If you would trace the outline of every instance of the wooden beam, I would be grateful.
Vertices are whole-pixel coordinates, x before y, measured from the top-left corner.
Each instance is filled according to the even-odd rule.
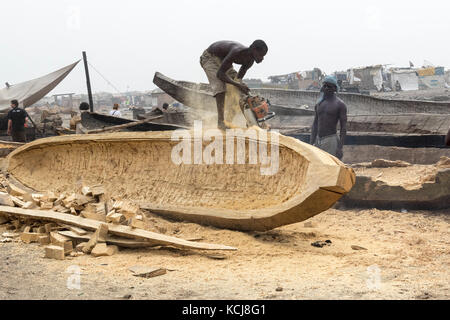
[[[114,236],[107,236],[106,241],[109,244],[127,248],[137,248],[154,247],[155,245],[149,242],[142,240],[136,240],[116,237]],[[67,237],[74,240],[89,241],[91,237],[92,233],[88,233],[84,235],[78,234],[72,231],[58,231],[58,233]]]
[[[141,229],[136,229],[129,226],[117,225],[109,224],[109,233],[127,238],[147,240],[151,245],[170,246],[181,248],[209,250],[237,250],[237,248],[218,244],[200,243],[185,240],[174,237],[164,235]],[[31,219],[48,221],[72,225],[94,231],[99,227],[102,222],[62,213],[45,210],[35,210],[4,206],[0,206],[0,212]]]
[[[133,127],[138,125],[147,123],[157,119],[163,118],[162,114],[161,116],[159,116],[153,117],[138,121],[119,125],[107,127],[102,129],[98,129],[90,130],[86,133],[90,134],[93,134],[111,131],[121,130],[121,129]]]

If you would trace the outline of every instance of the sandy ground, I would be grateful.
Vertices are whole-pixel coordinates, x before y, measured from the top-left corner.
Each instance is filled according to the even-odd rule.
[[[403,167],[377,168],[357,167],[353,168],[357,175],[363,175],[372,177],[375,180],[379,180],[387,183],[390,185],[403,186],[407,189],[414,189],[422,187],[423,183],[427,181],[434,182],[437,169],[435,165],[411,165],[413,166]]]
[[[395,211],[342,209],[339,205],[304,222],[282,227],[268,232],[237,232],[189,223],[169,221],[149,213],[150,230],[184,239],[201,238],[202,242],[222,244],[237,247],[237,251],[220,252],[185,250],[171,248],[123,249],[114,256],[97,258],[87,255],[62,261],[44,259],[44,248],[36,244],[25,244],[17,240],[11,243],[0,243],[0,299],[230,299],[450,299],[450,209],[441,211]],[[436,166],[416,165],[403,168],[369,168],[357,165],[353,167],[357,174],[369,175],[393,184],[404,185],[413,188],[436,171]],[[169,269],[166,274],[148,279],[133,276],[128,269],[136,265]],[[331,240],[331,244],[320,248],[312,246],[312,242]],[[77,269],[80,273],[80,286],[76,288],[76,276]],[[5,232],[5,227],[0,225],[0,234]],[[357,251],[351,246],[357,246],[365,248]],[[214,259],[214,253],[224,259]]]
[[[24,244],[19,241],[11,243],[0,243],[0,299],[128,299],[137,299],[450,299],[449,269],[450,261],[450,210],[435,212],[401,212],[373,210],[343,210],[331,209],[315,217],[305,223],[301,223],[262,233],[246,233],[212,228],[190,223],[170,222],[158,217],[150,217],[155,230],[182,238],[203,237],[201,241],[224,244],[237,247],[238,251],[221,253],[227,257],[220,261],[207,256],[214,253],[165,248],[122,250],[119,254],[109,257],[82,256],[63,261],[44,259],[44,249],[37,244]],[[148,279],[135,277],[127,268],[137,265],[167,268],[171,270],[164,275]],[[81,270],[79,289],[66,286],[68,282],[73,284],[74,274],[67,271]],[[314,247],[310,243],[320,240],[331,240],[331,245],[320,248]],[[368,250],[352,250],[351,245],[362,246]]]

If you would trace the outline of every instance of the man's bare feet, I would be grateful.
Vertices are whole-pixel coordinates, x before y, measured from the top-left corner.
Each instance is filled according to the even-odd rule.
[[[225,131],[227,128],[227,127],[224,122],[219,122],[218,125],[218,129],[223,130]]]

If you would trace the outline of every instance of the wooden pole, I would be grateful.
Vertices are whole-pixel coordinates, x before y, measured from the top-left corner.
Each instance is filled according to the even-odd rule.
[[[162,115],[160,116],[153,117],[138,121],[119,125],[107,127],[102,129],[98,129],[90,130],[86,133],[91,134],[100,133],[110,131],[114,131],[132,127],[142,124],[150,122],[153,120],[159,119],[163,117]]]
[[[90,109],[90,112],[93,112],[93,101],[91,88],[89,72],[87,63],[87,59],[86,52],[84,51],[82,52],[83,56],[84,63],[86,78],[87,86]]]

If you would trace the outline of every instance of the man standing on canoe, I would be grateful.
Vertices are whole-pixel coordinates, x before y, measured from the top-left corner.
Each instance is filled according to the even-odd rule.
[[[343,157],[343,147],[346,135],[347,113],[347,108],[344,102],[336,96],[336,94],[338,87],[336,78],[328,75],[324,80],[320,95],[319,101],[315,107],[315,117],[312,129],[310,143],[340,159]],[[340,122],[340,137],[337,136],[337,123]]]
[[[267,53],[268,48],[263,40],[256,40],[248,47],[233,41],[219,41],[212,44],[206,49],[200,58],[200,63],[206,74],[213,91],[216,101],[218,113],[218,125],[219,129],[226,129],[224,122],[224,108],[226,88],[226,83],[232,84],[242,91],[244,94],[248,94],[249,88],[241,81],[250,67],[255,63],[261,63]],[[238,74],[233,68],[233,63],[241,65],[241,67]]]

